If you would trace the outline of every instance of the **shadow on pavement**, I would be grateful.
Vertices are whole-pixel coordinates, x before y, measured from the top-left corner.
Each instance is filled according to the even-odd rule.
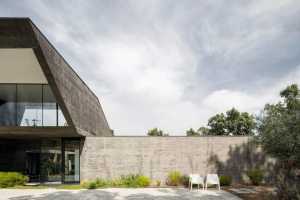
[[[209,190],[207,191],[195,190],[191,192],[186,189],[148,189],[112,189],[96,190],[92,190],[62,191],[56,190],[35,195],[27,195],[16,197],[12,197],[8,200],[68,200],[99,200],[97,199],[106,200],[152,200],[156,199],[163,200],[192,200],[196,199],[211,200],[239,200],[239,198],[229,193],[223,191]]]

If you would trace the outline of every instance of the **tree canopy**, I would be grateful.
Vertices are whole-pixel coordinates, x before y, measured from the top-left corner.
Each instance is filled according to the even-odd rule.
[[[194,129],[190,128],[190,129],[186,131],[186,136],[200,136],[200,134],[196,131]]]
[[[255,127],[255,121],[253,116],[246,112],[239,112],[237,109],[233,108],[229,110],[224,114],[224,113],[217,114],[209,119],[208,122],[208,131],[206,131],[207,136],[208,135],[253,135]]]
[[[161,130],[157,128],[152,128],[154,129],[150,129],[147,134],[149,136],[167,136],[169,135],[165,133]]]
[[[276,104],[267,104],[264,109],[262,115],[260,119],[259,129],[259,138],[263,148],[266,152],[272,155],[278,159],[284,162],[295,163],[300,164],[300,98],[298,86],[294,84],[287,87],[287,88],[280,92],[280,96],[284,99]]]
[[[278,199],[300,199],[300,178],[297,169],[300,169],[300,103],[299,90],[297,84],[292,84],[280,92],[282,100],[275,104],[266,104],[262,114],[259,120],[258,133],[259,133],[258,138],[261,145],[264,151],[275,158],[280,167],[275,176],[276,195]]]

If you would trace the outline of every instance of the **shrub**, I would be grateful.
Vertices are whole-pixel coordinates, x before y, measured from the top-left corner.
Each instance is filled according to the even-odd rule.
[[[92,181],[87,184],[87,189],[96,189],[97,187],[97,186],[96,182]]]
[[[248,171],[247,170],[247,175],[251,181],[253,185],[260,185],[263,179],[263,171],[259,169],[253,169]]]
[[[146,176],[131,174],[129,175],[121,176],[121,177],[117,179],[107,180],[98,178],[94,181],[82,183],[82,187],[89,189],[101,188],[108,187],[146,187],[150,185],[151,180]]]
[[[173,171],[169,172],[167,179],[167,185],[172,186],[176,186],[180,185],[182,177],[181,173],[178,171]]]
[[[150,180],[147,176],[139,176],[137,179],[137,186],[141,187],[145,187],[149,186],[151,181]]]
[[[188,187],[189,183],[189,176],[185,175],[184,174],[181,178],[181,184],[186,187]]]
[[[28,177],[23,175],[23,174],[16,172],[0,172],[0,188],[13,187],[19,185],[24,185],[27,181],[28,183]]]
[[[150,179],[148,177],[140,175],[132,174],[124,176],[123,177],[122,175],[117,186],[134,187],[145,187],[150,185]]]
[[[229,176],[224,175],[220,176],[220,185],[223,186],[230,186],[232,181],[232,177],[230,176]]]
[[[120,178],[118,179],[108,180],[107,183],[108,181],[108,186],[115,187],[119,187],[124,186],[124,185],[121,179]]]
[[[137,187],[137,185],[138,187],[137,180],[139,176],[140,175],[130,174],[129,175],[121,176],[120,181],[121,182],[121,186],[132,187]]]
[[[96,183],[96,187],[99,188],[107,187],[109,185],[108,181],[107,181],[103,179],[97,178],[95,182]]]

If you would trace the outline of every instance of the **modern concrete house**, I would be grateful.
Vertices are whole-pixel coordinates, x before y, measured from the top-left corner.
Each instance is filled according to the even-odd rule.
[[[73,70],[35,25],[27,18],[0,18],[0,171],[20,171],[29,176],[31,181],[60,182],[80,182],[80,152],[86,136],[111,136],[112,132],[107,122],[98,99],[95,95]]]
[[[180,170],[183,174],[196,173],[203,175],[213,172],[220,174],[232,175],[235,180],[240,180],[240,173],[249,167],[248,163],[255,164],[258,154],[253,156],[247,145],[249,137],[110,137],[113,135],[97,97],[80,78],[29,18],[0,18],[0,171],[18,171],[28,175],[31,182],[49,182],[76,183],[98,177],[105,178],[114,178],[128,174],[144,174],[154,180],[160,180],[164,182],[168,173],[173,170]]]

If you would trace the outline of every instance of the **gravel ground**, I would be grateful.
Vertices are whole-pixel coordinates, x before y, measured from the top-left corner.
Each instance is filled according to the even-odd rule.
[[[206,200],[239,200],[241,199],[225,191],[209,190],[205,191],[199,190],[200,191],[194,190],[191,192],[186,189],[178,188],[180,189],[166,188],[153,188],[131,189],[112,188],[110,189],[84,190],[69,190],[47,189],[0,189],[0,200],[66,200],[99,200],[97,199],[106,200],[171,200],[197,200],[201,199]]]

